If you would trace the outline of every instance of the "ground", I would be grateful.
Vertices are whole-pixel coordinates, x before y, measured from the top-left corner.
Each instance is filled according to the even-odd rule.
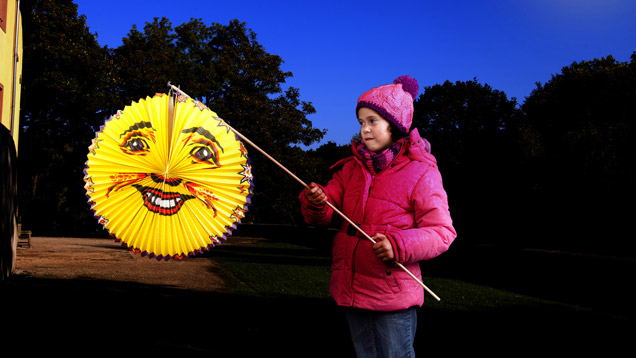
[[[65,238],[36,237],[30,240],[30,248],[20,248],[17,258],[16,274],[40,278],[75,279],[86,279],[131,282],[147,285],[159,285],[165,287],[198,291],[212,291],[220,293],[232,293],[236,279],[213,260],[202,258],[187,258],[183,260],[160,261],[136,254],[111,239]]]
[[[207,256],[165,262],[136,255],[110,239],[53,238],[33,237],[30,248],[19,248],[15,276],[0,285],[0,320],[5,330],[2,341],[6,352],[17,348],[22,353],[65,353],[84,356],[98,353],[189,354],[225,357],[247,357],[267,355],[279,357],[353,357],[353,353],[346,323],[341,312],[331,301],[296,297],[280,298],[247,293],[239,280]],[[512,305],[483,310],[441,310],[432,300],[419,310],[416,349],[420,356],[459,355],[483,353],[493,357],[517,356],[522,352],[572,356],[595,353],[610,356],[623,351],[633,337],[633,296],[629,284],[633,279],[634,261],[529,252],[512,256],[491,249],[489,254],[474,249],[451,262],[463,262],[463,267],[453,266],[456,272],[450,272],[444,260],[426,269],[473,282],[482,282],[550,299],[572,300],[590,308],[573,310],[568,306],[548,304],[529,307]]]
[[[5,331],[2,340],[5,350],[37,354],[60,353],[82,356],[98,353],[163,354],[202,354],[221,357],[246,357],[262,355],[265,351],[278,357],[351,356],[352,350],[346,324],[332,302],[326,300],[284,299],[247,294],[236,294],[236,288],[242,283],[208,256],[203,256],[181,260],[159,261],[133,253],[111,239],[59,238],[33,237],[30,248],[19,248],[15,275],[0,285],[0,315]]]

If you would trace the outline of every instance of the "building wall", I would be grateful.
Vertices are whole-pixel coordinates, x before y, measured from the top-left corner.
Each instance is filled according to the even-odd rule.
[[[22,25],[20,19],[16,19],[19,1],[15,0],[0,0],[0,108],[0,115],[1,123],[11,131],[16,148],[17,147],[19,132],[19,114],[21,89],[22,65]],[[16,32],[17,34],[18,45],[16,49]],[[16,51],[17,53],[17,63],[16,60]],[[15,79],[15,89],[14,86],[14,77]]]

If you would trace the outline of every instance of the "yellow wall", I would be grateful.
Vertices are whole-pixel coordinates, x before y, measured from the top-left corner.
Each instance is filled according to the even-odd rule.
[[[14,141],[17,147],[19,131],[19,112],[20,104],[22,65],[22,30],[21,21],[19,20],[17,31],[18,33],[18,60],[16,69],[17,75],[15,94],[14,100],[14,72],[16,29],[16,15],[18,4],[17,0],[7,0],[6,32],[0,29],[0,83],[4,87],[2,91],[2,110],[1,117],[3,125],[11,130],[13,134]],[[10,111],[14,110],[14,116],[13,123],[11,123],[12,116]]]

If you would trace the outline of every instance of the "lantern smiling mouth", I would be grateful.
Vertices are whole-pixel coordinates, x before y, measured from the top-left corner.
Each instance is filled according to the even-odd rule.
[[[133,185],[143,196],[144,200],[144,204],[150,211],[161,215],[170,216],[176,214],[187,200],[195,198],[194,196],[181,194],[174,192],[167,192],[154,188],[135,184]]]

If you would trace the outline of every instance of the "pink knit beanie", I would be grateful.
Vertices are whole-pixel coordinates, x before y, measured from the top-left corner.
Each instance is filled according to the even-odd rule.
[[[375,111],[385,119],[395,124],[400,131],[404,133],[408,133],[411,127],[414,109],[413,103],[419,91],[417,80],[407,75],[398,77],[392,84],[385,85],[374,88],[362,94],[358,100],[356,111],[356,115],[360,108],[364,107],[369,108]]]

